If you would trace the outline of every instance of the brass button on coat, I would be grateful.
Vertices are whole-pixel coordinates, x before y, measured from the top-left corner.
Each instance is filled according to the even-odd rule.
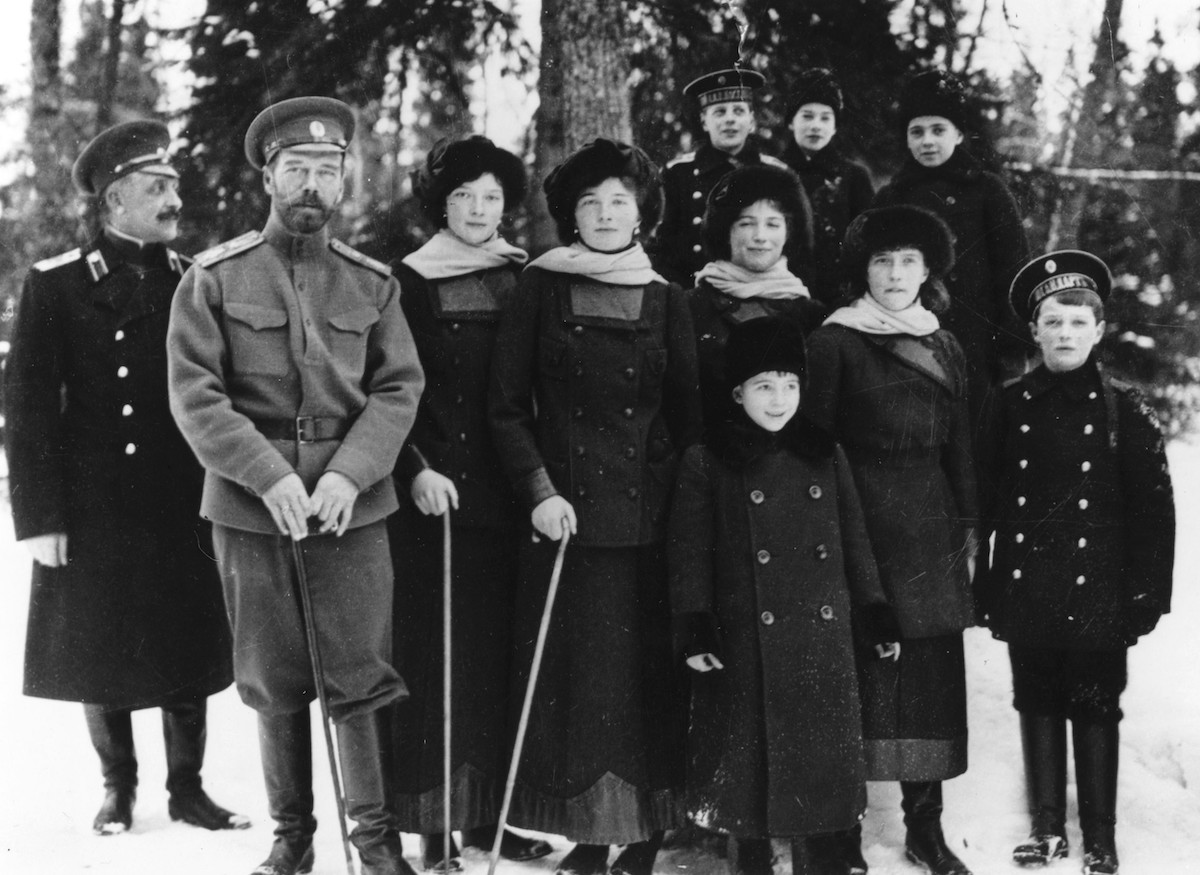
[[[775,621],[774,615],[769,611],[765,611],[760,615],[760,619],[763,625],[772,625]]]
[[[769,551],[765,550],[759,550],[756,555],[757,561],[761,564],[767,564],[770,560],[771,557]]]
[[[750,494],[750,498],[751,502],[757,505],[762,503],[765,497],[762,491],[755,489]]]
[[[816,485],[811,485],[808,491],[809,496],[814,500],[819,499],[822,497],[823,492],[820,486]]]

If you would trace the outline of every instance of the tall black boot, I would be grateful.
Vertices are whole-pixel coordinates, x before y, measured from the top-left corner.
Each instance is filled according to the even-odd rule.
[[[270,814],[276,823],[274,844],[268,857],[250,875],[293,875],[311,872],[314,858],[311,844],[317,825],[313,813],[311,727],[308,709],[289,714],[277,715],[258,713],[258,724],[261,756]]]
[[[970,871],[946,844],[940,821],[943,808],[941,781],[933,782],[901,782],[904,821],[907,828],[906,839],[906,855],[910,862],[920,866],[933,875],[971,875]]]
[[[355,823],[351,838],[359,853],[363,875],[415,875],[414,871],[404,858],[395,816],[387,802],[387,789],[383,758],[383,735],[378,711],[350,717],[337,725],[337,735],[347,813]]]
[[[130,829],[132,822],[132,808],[136,798],[137,766],[132,731],[131,712],[127,710],[106,710],[100,705],[84,704],[85,719],[92,743],[100,758],[105,790],[105,799],[93,822],[93,832],[103,836],[119,834]]]
[[[212,830],[249,828],[250,822],[247,817],[235,814],[214,803],[202,788],[201,772],[206,744],[206,698],[201,700],[173,704],[162,709],[163,730],[168,771],[166,786],[169,793],[168,809],[171,819]]]
[[[733,871],[739,875],[770,875],[773,871],[774,854],[771,839],[763,837],[739,837],[732,840],[732,857],[731,862]]]
[[[461,872],[463,867],[458,848],[453,838],[450,839],[450,855],[448,864],[444,862],[445,850],[445,833],[440,833],[421,834],[420,841],[422,869],[427,872],[445,872],[450,873]]]
[[[577,843],[562,859],[558,864],[555,875],[598,875],[607,871],[608,867],[608,857],[610,849],[608,845]]]
[[[1028,840],[1016,846],[1012,855],[1014,862],[1027,866],[1039,866],[1067,856],[1069,848],[1065,828],[1066,802],[1066,722],[1064,717],[1019,713],[1028,809],[1031,819],[1031,828]]]
[[[830,840],[835,858],[840,861],[841,867],[839,871],[847,875],[865,875],[868,871],[868,865],[862,853],[862,827],[861,823],[848,830],[838,831],[832,834]]]
[[[651,834],[650,838],[640,842],[631,843],[625,846],[618,855],[609,870],[611,875],[652,875],[654,863],[658,852],[662,844],[664,832],[660,830]]]
[[[1119,724],[1115,722],[1101,723],[1084,723],[1073,720],[1072,727],[1080,824],[1083,837],[1085,875],[1116,875],[1119,865],[1115,842],[1117,779],[1119,756]]]

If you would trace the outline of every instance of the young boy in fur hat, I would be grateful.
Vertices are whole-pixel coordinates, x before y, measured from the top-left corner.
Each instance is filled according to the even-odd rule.
[[[1174,510],[1171,481],[1159,426],[1134,389],[1105,375],[1094,355],[1105,329],[1103,304],[1112,285],[1108,269],[1101,259],[1082,251],[1057,251],[1032,260],[1015,277],[1010,292],[1013,309],[1029,325],[1043,364],[1005,389],[1002,401],[1000,480],[990,518],[996,541],[990,571],[977,591],[980,612],[996,638],[1008,642],[1016,709],[1019,713],[1031,825],[1030,837],[1012,851],[1015,863],[1037,867],[1069,855],[1066,829],[1067,721],[1071,722],[1085,875],[1116,875],[1118,868],[1115,835],[1120,696],[1127,683],[1127,648],[1153,629],[1170,606],[1174,549]]]
[[[690,447],[683,459],[669,524],[668,561],[678,648],[693,672],[687,793],[688,815],[703,827],[729,833],[738,840],[737,870],[748,875],[770,875],[772,857],[770,837],[792,838],[794,874],[832,871],[838,841],[858,824],[867,805],[854,641],[898,657],[898,625],[883,593],[847,459],[830,436],[797,415],[805,369],[803,335],[794,321],[777,315],[740,323],[731,332],[726,361],[727,384],[742,416],[710,432],[706,444]]]

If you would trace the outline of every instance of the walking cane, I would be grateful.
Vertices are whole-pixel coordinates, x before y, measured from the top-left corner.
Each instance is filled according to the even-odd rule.
[[[563,567],[565,550],[570,537],[568,522],[565,517],[562,521],[562,535],[556,556],[531,664],[530,675],[527,684],[508,773],[502,805],[489,862],[488,875],[494,875],[499,858],[501,846],[515,785],[515,781],[529,719],[534,691],[540,669],[552,611]]]
[[[316,692],[320,707],[326,747],[329,760],[348,875],[356,875],[346,823],[346,806],[330,726],[329,708],[311,598],[300,540],[292,539],[292,547],[306,630],[308,647]]]
[[[443,732],[444,742],[443,771],[444,791],[443,795],[444,815],[443,846],[443,871],[449,873],[450,867],[452,837],[451,830],[451,555],[451,530],[450,507],[446,506],[443,516],[443,711]]]

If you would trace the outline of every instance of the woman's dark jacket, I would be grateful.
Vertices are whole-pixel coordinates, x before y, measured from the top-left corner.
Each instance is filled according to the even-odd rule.
[[[784,152],[783,159],[799,176],[813,211],[813,255],[810,271],[810,291],[817,300],[829,305],[838,299],[840,292],[839,256],[846,229],[851,221],[870,206],[875,192],[869,173],[863,166],[841,155],[835,147],[829,146],[814,154],[803,149],[792,140]]]
[[[1069,650],[1111,650],[1129,646],[1154,627],[1160,615],[1170,611],[1175,524],[1172,488],[1161,432],[1153,415],[1134,388],[1107,377],[1091,362],[1076,370],[1056,375],[1042,366],[1004,390],[1001,426],[1001,480],[988,526],[996,535],[992,568],[979,588],[980,605],[996,638],[1015,644]]]
[[[809,336],[809,385],[803,408],[814,422],[834,434],[849,456],[884,588],[906,638],[925,638],[956,633],[973,623],[973,606],[963,549],[967,531],[977,524],[979,515],[966,405],[963,352],[951,333],[940,329],[927,336],[871,335],[837,324],[824,326]]]
[[[688,811],[701,825],[743,836],[812,834],[853,827],[865,807],[865,778],[850,607],[885,602],[848,461],[831,440],[796,417],[779,438],[755,426],[743,415],[739,424],[718,429],[711,444],[691,448],[684,456],[670,518],[668,550],[673,615],[681,629],[707,632],[681,642],[685,654],[712,651],[723,661],[724,669],[690,674],[692,695],[689,735]]]
[[[522,273],[515,301],[503,317],[496,340],[489,404],[495,446],[521,505],[529,512],[547,498],[560,493],[574,507],[579,522],[578,545],[611,547],[649,544],[663,539],[668,502],[680,453],[699,438],[700,420],[695,342],[685,293],[676,286],[653,282],[643,287],[609,285],[584,277],[529,267]]]

